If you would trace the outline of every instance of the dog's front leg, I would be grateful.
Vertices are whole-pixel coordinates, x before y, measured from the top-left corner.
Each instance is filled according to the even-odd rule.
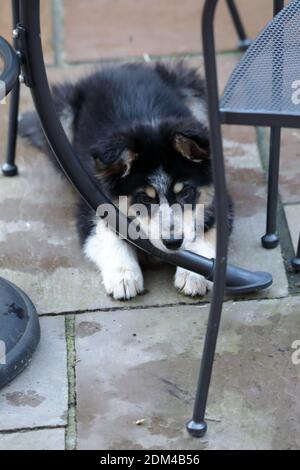
[[[108,227],[104,221],[100,220],[92,233],[87,239],[84,248],[85,255],[96,264],[102,275],[104,287],[107,293],[115,299],[122,300],[128,300],[143,292],[144,289],[142,272],[137,260],[136,250],[112,231]]]
[[[204,276],[192,272],[179,267],[176,270],[174,285],[181,292],[189,296],[205,296],[211,286],[210,282],[206,280]],[[192,242],[187,242],[184,246],[185,249],[208,258],[215,258],[216,229],[214,228],[204,234],[204,239],[197,239]]]

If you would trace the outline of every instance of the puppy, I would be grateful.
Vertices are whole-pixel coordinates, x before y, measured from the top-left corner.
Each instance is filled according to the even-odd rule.
[[[59,117],[79,159],[106,195],[118,205],[119,197],[128,197],[129,210],[139,204],[146,208],[146,213],[134,215],[144,231],[160,233],[154,244],[165,251],[185,249],[210,258],[215,257],[215,210],[205,98],[205,87],[196,70],[187,68],[182,62],[171,67],[158,63],[154,65],[130,64],[106,68],[90,75],[75,84],[67,83],[53,87],[53,97]],[[110,229],[105,221],[97,217],[81,199],[78,203],[77,226],[83,252],[100,270],[106,292],[115,299],[124,300],[130,299],[143,292],[144,285],[139,256],[136,249],[125,240],[120,238]],[[204,277],[177,267],[174,284],[179,291],[190,296],[203,296],[207,293],[208,283]],[[21,135],[29,140],[31,144],[53,157],[43,134],[36,113],[30,112],[21,117],[19,129]],[[185,223],[175,237],[174,230],[176,218],[174,206],[189,209],[192,223]],[[203,237],[197,231],[200,225],[195,222],[198,204],[204,205]],[[156,231],[162,220],[169,216],[169,230]],[[232,210],[230,210],[228,225],[232,226]],[[191,236],[192,226],[196,228],[196,236]]]

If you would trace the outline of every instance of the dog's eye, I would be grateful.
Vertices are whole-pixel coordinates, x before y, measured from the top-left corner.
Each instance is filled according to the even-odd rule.
[[[184,201],[190,201],[194,199],[196,192],[195,188],[191,186],[185,186],[182,190],[179,195],[180,199]]]
[[[137,194],[135,198],[135,202],[139,204],[152,204],[156,202],[155,198],[151,198],[146,192],[141,192]]]

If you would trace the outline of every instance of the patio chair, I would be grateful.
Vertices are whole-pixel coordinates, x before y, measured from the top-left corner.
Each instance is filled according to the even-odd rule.
[[[300,43],[300,0],[293,0],[284,8],[284,0],[274,0],[274,18],[251,44],[233,72],[225,88],[223,95],[219,101],[214,35],[213,28],[216,7],[219,0],[206,0],[202,18],[202,26],[204,57],[207,86],[207,95],[212,152],[214,165],[222,165],[222,173],[224,169],[221,124],[264,126],[271,127],[267,219],[266,233],[262,238],[262,243],[265,248],[273,248],[278,245],[279,240],[276,230],[276,225],[280,147],[280,132],[282,127],[300,128],[300,110],[291,98],[295,81],[300,79],[299,47]],[[209,384],[212,367],[207,367],[202,363],[193,420],[188,425],[189,430],[197,435],[205,432],[205,411]],[[214,328],[214,340],[210,343],[211,353],[210,357],[213,359],[220,317],[216,314]],[[227,241],[227,233],[218,239],[219,245],[218,255],[226,253]],[[300,268],[300,238],[298,248],[292,264],[296,270]],[[224,224],[223,214],[224,208],[220,208],[220,220]],[[215,180],[216,185],[222,181]]]
[[[267,216],[266,234],[262,238],[262,243],[265,248],[273,248],[278,245],[279,239],[276,231],[280,148],[280,131],[282,127],[300,127],[300,112],[291,99],[291,93],[295,79],[300,79],[300,63],[298,54],[300,43],[300,0],[292,0],[285,9],[283,0],[274,0],[274,18],[251,44],[231,75],[222,97],[219,102],[215,45],[213,27],[216,8],[218,0],[206,0],[202,17],[203,50],[207,88],[207,93],[213,165],[221,165],[222,170],[218,176],[217,168],[213,168],[216,188],[218,184],[226,185],[222,177],[225,171],[224,164],[221,124],[266,126],[271,127]],[[199,437],[206,432],[205,413],[212,368],[212,362],[208,365],[202,361],[193,419],[187,426],[190,433]],[[214,326],[209,322],[208,329],[212,328],[210,341],[205,343],[203,355],[209,357],[208,362],[213,360],[218,333],[221,311],[220,305],[215,306]],[[227,233],[218,235],[217,248],[217,257],[227,253]],[[292,263],[295,270],[300,269],[300,237],[298,249]],[[219,222],[226,224],[222,217],[227,208],[219,206]],[[226,193],[226,188],[222,186],[222,192]]]
[[[295,103],[292,98],[295,86],[300,77],[299,47],[300,43],[299,21],[300,17],[300,2],[296,0],[291,1],[283,11],[284,0],[274,0],[274,18],[257,38],[234,70],[226,86],[219,105],[219,120],[223,124],[252,125],[270,127],[270,140],[268,192],[266,232],[261,240],[263,247],[267,249],[275,248],[279,242],[277,231],[277,215],[281,128],[285,127],[300,128],[300,111],[299,104]],[[208,35],[212,34],[207,28],[204,40],[206,46],[206,55],[209,62],[213,60],[212,56],[214,52],[210,47]],[[290,262],[296,271],[300,270],[300,236],[295,256]],[[217,111],[214,110],[213,120],[218,122]],[[212,1],[211,9],[216,2]],[[211,86],[207,92],[211,93]]]

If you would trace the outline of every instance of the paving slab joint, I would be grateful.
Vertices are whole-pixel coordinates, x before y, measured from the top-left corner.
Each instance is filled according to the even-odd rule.
[[[77,439],[76,402],[77,401],[76,394],[76,360],[75,337],[75,315],[67,315],[65,318],[65,330],[67,349],[67,363],[68,385],[68,409],[67,424],[65,436],[65,442],[66,450],[76,450]]]

